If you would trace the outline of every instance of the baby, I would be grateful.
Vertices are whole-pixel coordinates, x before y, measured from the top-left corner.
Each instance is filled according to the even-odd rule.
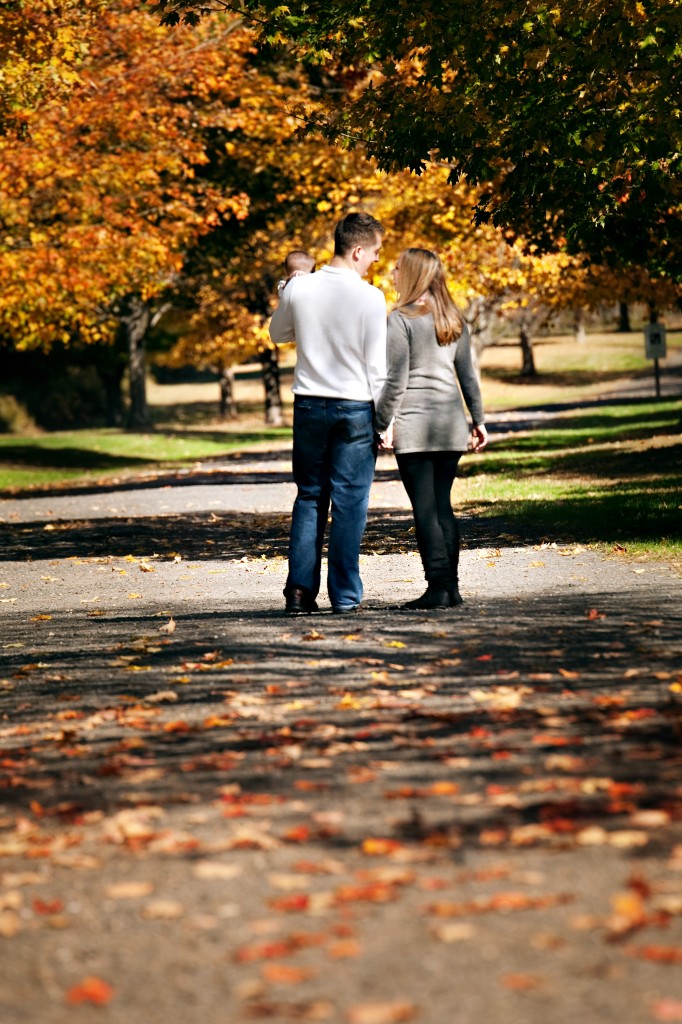
[[[278,294],[280,297],[287,284],[293,277],[306,275],[313,272],[315,268],[315,259],[308,253],[302,250],[294,250],[287,255],[284,262],[284,266],[287,277],[278,282]]]

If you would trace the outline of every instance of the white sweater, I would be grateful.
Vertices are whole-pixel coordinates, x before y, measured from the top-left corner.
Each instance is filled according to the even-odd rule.
[[[362,401],[377,401],[386,379],[386,303],[382,292],[364,280],[352,269],[325,266],[315,273],[294,278],[287,284],[270,324],[270,338],[277,344],[295,341],[297,346],[297,359],[292,390],[294,394]]]

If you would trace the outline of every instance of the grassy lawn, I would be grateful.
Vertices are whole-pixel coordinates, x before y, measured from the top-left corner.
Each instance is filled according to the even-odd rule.
[[[152,470],[185,468],[197,462],[290,436],[290,428],[239,429],[234,427],[225,430],[179,431],[160,430],[149,433],[136,433],[113,429],[87,430],[49,433],[22,439],[14,435],[0,435],[0,490],[5,492],[62,483],[117,477]]]
[[[630,554],[647,553],[668,559],[682,567],[682,402],[676,401],[607,406],[573,411],[546,427],[524,431],[493,443],[481,456],[465,458],[457,493],[458,504],[468,511],[485,516],[502,516],[523,536],[530,531],[551,541],[572,541],[625,546]]]

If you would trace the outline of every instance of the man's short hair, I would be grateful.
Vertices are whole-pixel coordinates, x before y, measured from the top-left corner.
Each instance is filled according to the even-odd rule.
[[[341,219],[336,225],[334,235],[334,256],[344,256],[357,246],[367,247],[375,243],[377,235],[382,236],[385,230],[378,220],[364,212],[351,212]]]

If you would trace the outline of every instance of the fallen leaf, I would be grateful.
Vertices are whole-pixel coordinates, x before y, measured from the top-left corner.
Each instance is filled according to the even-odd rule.
[[[227,880],[235,878],[242,873],[242,869],[241,865],[225,862],[204,860],[196,863],[193,868],[192,872],[195,878],[210,880]]]
[[[16,910],[8,909],[4,909],[0,911],[0,937],[7,938],[12,938],[21,930],[21,920],[19,915]]]
[[[655,1020],[667,1022],[682,1022],[682,1001],[670,998],[664,998],[655,1003],[652,1008],[652,1013]]]
[[[311,629],[308,633],[301,635],[301,641],[306,642],[311,642],[315,641],[324,640],[325,636],[317,631],[316,629]]]
[[[313,969],[277,963],[266,964],[260,969],[264,980],[270,983],[292,985],[299,984],[314,977],[316,973]]]
[[[475,926],[467,922],[452,922],[435,926],[432,930],[434,936],[444,943],[453,943],[462,941],[466,941],[474,937],[476,931]]]
[[[109,884],[105,889],[105,893],[107,897],[115,900],[120,900],[135,899],[150,895],[153,891],[154,887],[153,883],[149,881],[125,881]]]
[[[170,635],[174,632],[176,628],[176,624],[175,620],[171,617],[168,622],[159,627],[158,632],[164,634]]]
[[[157,919],[168,920],[180,918],[184,913],[184,906],[178,901],[166,899],[160,899],[149,902],[142,910],[142,917],[149,919]]]
[[[658,945],[649,945],[641,947],[633,947],[626,949],[627,954],[636,958],[663,964],[682,964],[682,947],[678,947]]]
[[[79,1005],[85,1003],[90,1003],[97,1006],[103,1006],[108,1005],[112,998],[114,993],[112,986],[96,976],[88,976],[69,990],[66,996],[66,1002],[71,1005]]]
[[[539,975],[519,973],[511,973],[504,975],[501,979],[501,984],[505,987],[514,991],[529,991],[537,988],[542,985],[542,979]]]
[[[350,938],[346,938],[330,943],[327,948],[328,955],[333,959],[343,959],[361,956],[362,948],[360,944],[356,939]]]
[[[416,1019],[417,1013],[417,1008],[413,1003],[400,1000],[376,1002],[357,1004],[349,1008],[346,1014],[347,1024],[400,1024]]]

